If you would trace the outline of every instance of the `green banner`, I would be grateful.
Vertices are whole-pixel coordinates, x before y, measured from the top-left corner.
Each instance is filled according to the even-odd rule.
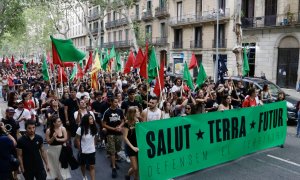
[[[172,178],[209,167],[233,160],[250,153],[284,144],[286,136],[286,126],[287,114],[286,101],[273,103],[255,107],[237,109],[219,112],[200,114],[182,117],[179,117],[137,124],[137,138],[139,150],[138,156],[140,180],[160,180]]]

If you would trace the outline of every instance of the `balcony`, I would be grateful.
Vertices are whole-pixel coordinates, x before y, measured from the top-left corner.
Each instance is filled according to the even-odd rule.
[[[115,48],[128,48],[132,46],[133,45],[131,41],[127,40],[123,40],[125,41],[118,41],[103,43],[103,48],[110,48],[114,45]]]
[[[141,21],[141,19],[139,15],[137,14],[132,16],[131,17],[132,22],[133,21],[137,21],[137,22]]]
[[[172,44],[172,48],[175,49],[182,49],[183,47],[183,42],[181,41],[177,41],[179,42],[173,42]]]
[[[299,12],[294,12],[296,13],[290,13],[282,14],[267,16],[262,16],[247,18],[243,18],[241,19],[242,25],[243,30],[260,29],[271,28],[281,28],[291,26],[300,23],[300,19]]]
[[[142,18],[143,21],[149,21],[153,20],[152,10],[151,12],[151,10],[147,10],[147,11],[143,13]]]
[[[190,41],[190,48],[193,49],[199,48],[203,48],[202,44],[202,40],[193,40],[195,41]]]
[[[97,34],[98,32],[98,28],[95,28],[90,30],[92,34]],[[104,33],[104,31],[105,30],[101,29],[101,33]]]
[[[117,22],[115,21],[109,21],[105,23],[105,28],[108,29],[116,27],[115,23]]]
[[[210,10],[212,11],[204,11],[201,16],[201,14],[188,14],[180,16],[170,18],[169,23],[172,28],[177,27],[189,25],[199,25],[207,23],[215,22],[217,19],[217,12],[214,10]],[[219,22],[221,23],[228,22],[230,19],[230,10],[231,9],[227,8],[224,10],[219,10]]]
[[[126,18],[122,18],[122,19],[115,20],[107,22],[106,23],[105,25],[106,29],[114,28],[126,25],[128,24],[128,20]]]
[[[169,39],[166,37],[157,37],[152,40],[152,44],[159,46],[164,46],[168,44],[167,40]]]
[[[157,7],[155,10],[155,17],[159,19],[163,19],[164,18],[169,17],[169,13],[167,7]]]
[[[92,14],[90,15],[92,16],[88,17],[88,21],[90,21],[88,22],[96,20],[100,18],[100,13],[97,12]]]
[[[93,47],[91,46],[86,46],[86,51],[92,51],[93,49]]]
[[[227,48],[227,39],[223,38],[221,39],[219,39],[218,46],[218,48]],[[216,41],[215,38],[212,42],[212,48],[216,48]]]

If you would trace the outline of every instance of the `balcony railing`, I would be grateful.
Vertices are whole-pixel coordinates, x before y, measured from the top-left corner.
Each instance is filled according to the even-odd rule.
[[[128,24],[128,20],[126,18],[122,18],[122,19],[115,20],[107,22],[106,23],[105,25],[106,29],[118,27],[123,26]]]
[[[166,37],[157,37],[153,39],[152,43],[155,45],[162,46],[167,45],[168,41],[167,43],[168,38]]]
[[[128,40],[123,40],[125,41],[118,41],[103,43],[103,48],[110,48],[114,45],[115,48],[127,48],[132,46],[132,41]]]
[[[95,28],[90,30],[92,34],[94,34],[98,33],[98,28]],[[101,29],[101,33],[104,33],[104,31],[105,30]]]
[[[172,48],[175,49],[182,49],[183,47],[183,42],[181,41],[177,42],[173,42],[172,44]]]
[[[149,21],[153,19],[152,11],[151,10],[147,10],[147,11],[143,13],[142,18],[143,21]]]
[[[88,21],[92,21],[97,19],[100,18],[100,13],[98,12],[96,12],[92,14],[91,15],[88,19]]]
[[[300,19],[299,12],[294,12],[296,13],[289,13],[289,15],[285,14],[281,14],[268,16],[262,16],[247,18],[242,18],[241,20],[242,24],[242,28],[246,29],[257,28],[266,28],[275,27],[273,28],[284,26],[289,26],[294,24],[298,24],[300,23]]]
[[[132,15],[131,17],[132,21],[140,21],[141,20],[139,15],[137,13],[136,15]]]
[[[195,41],[190,41],[190,48],[202,48],[203,47],[202,44],[202,40],[193,40]]]
[[[218,48],[227,48],[227,39],[223,38],[221,39],[219,39],[218,46]],[[212,42],[212,48],[216,48],[216,41],[215,38]]]
[[[164,7],[157,7],[155,10],[155,17],[159,18],[160,19],[164,18],[169,16],[169,13],[167,7],[166,6]]]
[[[128,24],[128,20],[125,18],[120,19],[116,20],[116,26],[123,26]]]
[[[174,27],[175,26],[180,26],[193,24],[204,23],[213,22],[217,20],[217,12],[214,10],[210,10],[212,11],[204,11],[201,16],[201,14],[188,14],[171,18],[169,21],[170,26]],[[219,20],[220,22],[224,21],[228,21],[230,18],[230,10],[231,9],[227,8],[224,10],[219,9]]]

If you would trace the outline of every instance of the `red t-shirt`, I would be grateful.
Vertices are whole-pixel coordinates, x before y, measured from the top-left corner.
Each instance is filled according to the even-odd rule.
[[[24,104],[24,108],[29,110],[30,112],[30,110],[35,108],[34,102],[31,100],[27,100],[29,101],[25,101]]]
[[[257,106],[256,101],[255,99],[251,99],[249,96],[248,98],[246,98],[242,105],[242,107],[248,107]]]

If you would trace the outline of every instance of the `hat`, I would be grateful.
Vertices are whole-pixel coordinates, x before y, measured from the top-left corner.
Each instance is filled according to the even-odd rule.
[[[24,102],[21,100],[17,100],[16,103],[19,104]]]
[[[6,110],[6,112],[13,113],[15,113],[15,109],[11,107],[8,107]]]

